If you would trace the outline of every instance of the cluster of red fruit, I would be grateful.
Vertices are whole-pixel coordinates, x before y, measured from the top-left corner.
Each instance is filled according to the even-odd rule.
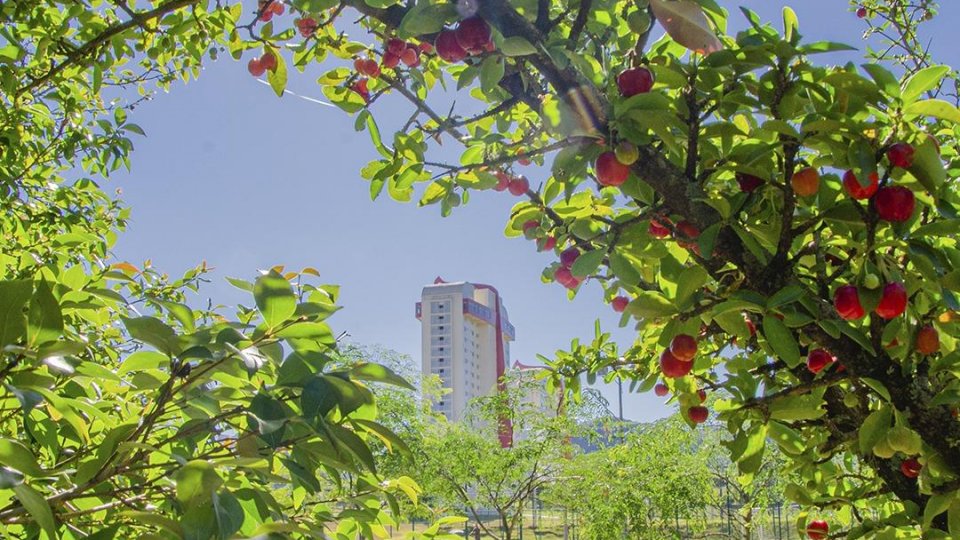
[[[887,320],[895,318],[903,314],[906,309],[908,298],[905,286],[899,282],[894,282],[884,285],[881,298],[873,313]],[[865,317],[865,311],[861,304],[857,287],[852,285],[846,285],[837,289],[834,296],[834,307],[839,316],[846,320],[857,320]],[[940,348],[938,331],[931,325],[925,325],[919,329],[916,337],[915,348],[921,355],[931,355],[937,353]],[[896,340],[887,346],[897,346]]]
[[[277,66],[277,59],[274,53],[270,51],[266,51],[259,57],[255,57],[248,62],[248,72],[253,76],[258,77],[262,75],[267,71],[274,71]]]
[[[509,191],[512,195],[519,196],[526,194],[529,189],[529,181],[523,175],[515,176],[503,171],[498,171],[494,174],[499,181],[493,189],[498,192]]]
[[[485,20],[478,16],[473,16],[460,21],[455,28],[442,30],[435,39],[434,46],[439,57],[448,62],[455,63],[462,61],[468,56],[493,51],[494,47],[491,28]]]
[[[618,187],[625,183],[630,173],[630,166],[638,160],[638,149],[632,144],[624,140],[617,147],[615,151],[605,151],[597,158],[594,168],[596,179],[602,186]],[[620,94],[627,98],[648,92],[652,89],[654,81],[652,73],[644,67],[624,69],[617,77],[617,84]]]
[[[259,0],[258,5],[259,20],[263,22],[268,22],[272,19],[274,15],[278,16],[284,14],[285,8],[282,2],[278,0]]]
[[[408,67],[416,67],[420,65],[420,56],[421,52],[429,52],[423,50],[425,46],[429,48],[429,44],[424,44],[418,45],[396,38],[391,38],[386,42],[382,65],[387,68],[394,69],[401,63]],[[369,75],[374,78],[377,75]],[[376,74],[379,75],[379,69]]]
[[[572,274],[571,268],[580,255],[580,251],[575,247],[571,247],[560,253],[560,262],[561,266],[556,270],[554,276],[555,280],[566,288],[572,290],[577,288],[580,284],[581,280]]]
[[[684,220],[677,223],[674,227],[676,231],[676,239],[679,245],[700,255],[699,245],[696,242],[701,233],[699,228],[691,222]],[[671,229],[663,223],[669,224],[673,223],[667,217],[660,217],[656,218],[652,218],[648,227],[648,234],[655,238],[662,239],[671,236]]]

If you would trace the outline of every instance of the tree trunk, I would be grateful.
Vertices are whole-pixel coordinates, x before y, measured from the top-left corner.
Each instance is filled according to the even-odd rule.
[[[744,515],[744,519],[743,540],[752,540],[752,534],[753,524],[752,520],[753,514],[753,510],[752,505],[749,505]]]

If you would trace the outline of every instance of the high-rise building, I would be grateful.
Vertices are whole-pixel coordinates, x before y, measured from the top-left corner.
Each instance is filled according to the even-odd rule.
[[[445,415],[448,420],[457,421],[463,416],[467,403],[473,398],[489,394],[497,389],[509,363],[509,343],[515,339],[515,331],[508,318],[507,311],[496,289],[487,285],[464,282],[446,282],[438,277],[432,285],[425,286],[422,291],[421,301],[416,304],[416,317],[421,321],[422,335],[422,372],[439,376],[444,388],[449,390],[434,406],[436,411]]]

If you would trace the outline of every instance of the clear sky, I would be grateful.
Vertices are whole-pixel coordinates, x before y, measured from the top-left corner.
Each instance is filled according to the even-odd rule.
[[[540,274],[553,255],[537,253],[532,241],[504,238],[503,229],[515,199],[506,192],[474,192],[469,204],[456,210],[451,217],[441,219],[438,208],[396,203],[385,196],[373,203],[359,170],[376,155],[367,135],[353,131],[353,118],[337,109],[289,96],[280,99],[246,72],[247,55],[240,63],[223,54],[221,61],[211,62],[198,82],[178,86],[135,109],[131,118],[145,129],[148,137],[135,141],[132,173],[116,175],[106,186],[123,188],[122,198],[134,209],[128,232],[121,236],[114,254],[137,265],[149,257],[156,267],[175,274],[204,261],[217,268],[212,280],[192,302],[198,305],[210,298],[224,304],[253,302],[224,281],[225,276],[253,278],[257,270],[279,264],[295,270],[309,265],[320,270],[324,282],[341,284],[343,310],[330,320],[335,332],[347,331],[355,342],[382,345],[420,360],[420,328],[413,311],[422,287],[437,276],[492,284],[500,290],[518,337],[511,347],[514,359],[533,364],[538,353],[549,356],[578,336],[589,341],[597,317],[625,348],[633,341],[630,329],[617,329],[618,318],[602,300],[599,286],[586,284],[572,303],[558,284],[541,284]],[[731,32],[745,24],[736,7],[746,5],[779,28],[781,7],[788,2],[799,15],[801,32],[809,39],[840,41],[859,46],[864,25],[838,0],[743,0],[736,2],[718,1],[731,11]],[[960,53],[947,38],[950,25],[960,24],[960,1],[944,0],[940,18],[926,28],[938,60],[960,66]],[[650,394],[625,396],[625,417],[647,421],[670,414],[660,399]],[[400,97],[376,102],[374,113],[384,133],[405,122],[410,110]],[[295,93],[323,99],[315,80],[325,68],[313,65],[305,74],[291,72],[289,88]],[[526,172],[534,186],[546,179],[545,174],[531,167]],[[616,409],[616,386],[603,389]]]

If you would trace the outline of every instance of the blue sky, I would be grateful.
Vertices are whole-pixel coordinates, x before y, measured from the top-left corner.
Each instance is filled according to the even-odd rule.
[[[247,73],[245,65],[226,56],[209,64],[201,78],[139,106],[131,117],[147,131],[147,138],[135,141],[132,173],[116,175],[106,187],[122,187],[122,197],[133,209],[131,224],[114,251],[118,258],[137,264],[148,258],[158,267],[174,275],[204,260],[216,269],[213,279],[192,302],[200,305],[209,297],[222,304],[253,303],[222,279],[226,276],[252,278],[259,269],[281,264],[295,270],[309,265],[320,270],[324,282],[341,284],[344,309],[330,320],[335,332],[347,331],[355,342],[382,345],[420,360],[420,329],[413,310],[422,286],[437,277],[493,284],[500,290],[517,333],[512,357],[528,363],[567,346],[573,337],[590,340],[596,317],[626,349],[633,337],[629,329],[617,329],[618,318],[602,301],[599,287],[588,283],[571,302],[560,285],[540,283],[541,270],[553,260],[551,254],[537,253],[532,241],[505,238],[503,228],[515,199],[506,192],[475,192],[467,205],[456,210],[451,217],[441,219],[438,208],[395,203],[385,196],[371,203],[367,184],[358,171],[376,155],[366,134],[353,131],[353,118],[336,109],[288,96],[281,99]],[[864,26],[839,0],[792,0],[806,39],[831,40],[858,45]],[[949,25],[960,22],[960,2],[945,0],[940,18],[926,28],[938,60],[954,65],[960,64],[960,52],[945,39]],[[735,7],[746,5],[779,28],[783,2],[770,0],[719,1],[731,11],[731,32],[745,25]],[[651,394],[625,396],[625,417],[646,421],[667,415],[671,410]],[[410,110],[399,98],[376,103],[374,113],[384,132],[405,122]],[[304,74],[292,73],[289,88],[297,94],[322,98],[315,81],[325,67],[313,66]],[[547,177],[531,167],[527,173],[534,186]],[[603,390],[616,408],[615,385]]]

